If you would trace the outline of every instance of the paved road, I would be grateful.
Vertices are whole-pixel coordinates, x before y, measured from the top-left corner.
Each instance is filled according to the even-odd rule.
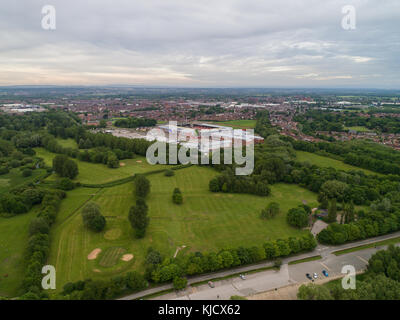
[[[318,273],[319,277],[323,277],[321,273],[323,269],[327,270],[330,276],[336,276],[341,275],[342,266],[347,265],[354,265],[357,271],[364,270],[371,255],[378,250],[382,249],[385,247],[372,248],[354,252],[339,256],[332,255],[332,252],[340,250],[400,236],[400,232],[365,240],[354,243],[337,246],[330,246],[318,245],[314,251],[297,256],[286,258],[282,260],[283,263],[279,271],[271,270],[251,274],[246,276],[246,281],[237,277],[215,282],[215,288],[210,288],[207,284],[195,287],[189,287],[185,290],[180,292],[174,292],[159,296],[154,299],[188,299],[199,300],[228,299],[234,295],[247,296],[286,286],[292,284],[307,282],[306,273]],[[224,277],[232,274],[241,273],[273,265],[269,262],[227,270],[211,274],[197,276],[189,279],[188,284],[204,281],[219,277]],[[121,298],[121,300],[131,300],[172,288],[172,284],[168,284],[147,290]],[[288,266],[288,262],[313,256],[321,255],[323,259]]]

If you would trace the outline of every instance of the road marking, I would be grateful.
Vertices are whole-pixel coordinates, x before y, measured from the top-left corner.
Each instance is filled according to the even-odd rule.
[[[367,264],[368,264],[368,261],[363,258],[359,256],[356,257],[359,258],[359,259]]]
[[[329,271],[330,271],[330,267],[329,269],[324,263],[320,262],[321,265]]]

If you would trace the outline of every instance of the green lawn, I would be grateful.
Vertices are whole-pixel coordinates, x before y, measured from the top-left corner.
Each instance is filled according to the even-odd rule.
[[[229,126],[236,129],[245,129],[249,128],[250,129],[254,129],[256,125],[257,120],[232,120],[230,121],[211,121],[213,122],[207,121],[209,122],[218,125],[225,126]]]
[[[56,138],[57,142],[63,147],[66,148],[70,148],[77,149],[78,147],[78,146],[75,140],[71,138],[67,139]]]
[[[287,264],[289,265],[293,265],[302,263],[307,262],[318,260],[322,259],[322,256],[320,255],[316,255],[318,256],[314,256],[306,258],[293,261],[291,261]]]
[[[30,222],[35,216],[35,212],[37,212],[37,208],[33,208],[29,213],[19,215],[9,218],[0,217],[0,296],[4,296],[13,297],[18,295],[25,269],[23,253],[26,248],[28,239],[28,227]]]
[[[170,167],[166,165],[159,165],[155,166],[148,164],[145,157],[135,157],[137,158],[123,160],[120,162],[121,166],[116,169],[112,169],[103,164],[96,164],[72,159],[77,162],[79,170],[79,174],[76,179],[78,181],[82,183],[95,184],[104,183],[128,177],[138,173],[142,173],[160,169]],[[57,155],[42,148],[35,148],[36,155],[43,158],[46,164],[50,166],[52,165],[52,160]],[[57,176],[53,175],[48,178],[50,180],[54,180]]]
[[[338,170],[351,171],[351,170],[362,171],[367,174],[374,175],[382,175],[371,171],[370,170],[364,169],[347,164],[341,161],[311,153],[302,151],[296,151],[297,160],[303,162],[308,162],[315,165],[322,167],[332,167]]]
[[[361,126],[354,126],[352,127],[345,127],[345,129],[352,130],[360,132],[371,132],[371,130],[365,127]]]
[[[312,205],[316,204],[316,195],[311,192],[294,185],[279,184],[272,186],[272,197],[260,197],[251,195],[212,193],[208,191],[209,180],[218,173],[209,168],[194,166],[176,171],[174,177],[165,177],[162,173],[149,176],[151,184],[151,192],[147,200],[149,207],[150,224],[145,238],[140,240],[135,239],[127,218],[129,209],[134,204],[133,183],[129,183],[110,188],[100,189],[79,188],[69,192],[67,198],[63,200],[60,212],[52,231],[52,245],[50,255],[50,263],[56,266],[58,291],[67,282],[87,278],[105,278],[131,270],[141,270],[147,248],[152,246],[167,256],[173,256],[178,246],[186,246],[179,254],[190,251],[207,251],[230,247],[260,245],[268,239],[276,239],[281,237],[298,236],[306,232],[289,227],[286,222],[286,210],[301,204],[303,199]],[[90,199],[98,203],[107,221],[106,230],[97,234],[83,228],[80,212],[81,207]],[[118,259],[115,265],[106,267],[100,263],[109,248],[122,248],[121,252],[134,254],[133,260],[126,262]],[[275,219],[266,221],[259,218],[260,211],[271,201],[280,202],[282,211]],[[180,187],[184,197],[184,203],[180,206],[172,203],[172,192],[175,187]],[[87,260],[88,254],[98,247],[102,250],[96,260]]]

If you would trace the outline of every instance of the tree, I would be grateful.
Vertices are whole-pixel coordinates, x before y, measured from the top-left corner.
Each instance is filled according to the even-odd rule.
[[[144,199],[140,198],[136,200],[136,205],[131,207],[128,217],[132,227],[133,228],[135,232],[135,236],[138,238],[143,238],[145,235],[146,229],[149,223],[149,218],[147,215],[148,211],[148,207]]]
[[[346,183],[336,180],[329,180],[324,183],[321,187],[320,192],[321,194],[326,196],[329,200],[334,198],[340,201],[342,201],[344,198],[346,194],[348,189],[348,185]]]
[[[351,202],[346,204],[345,203],[343,212],[344,218],[344,223],[348,224],[349,223],[353,222],[355,218],[354,207],[354,206],[353,202]]]
[[[268,206],[264,209],[262,211],[260,217],[263,219],[269,219],[275,217],[278,213],[279,215],[280,209],[279,204],[275,202],[272,202],[268,204]]]
[[[62,175],[63,169],[63,167],[65,163],[68,158],[67,156],[63,155],[56,155],[53,160],[53,169],[57,174]]]
[[[71,179],[73,179],[78,175],[79,171],[78,172],[78,167],[75,161],[68,159],[64,164],[61,176],[63,177],[67,177]]]
[[[299,228],[303,228],[307,226],[308,226],[309,220],[309,216],[305,210],[301,207],[296,207],[298,208],[294,208],[290,209],[287,215],[287,222],[292,226]]]
[[[173,193],[172,197],[173,203],[178,204],[182,204],[183,202],[183,197],[181,192],[179,188],[175,188],[173,192]]]
[[[32,205],[41,203],[42,200],[44,196],[44,192],[42,190],[33,188],[29,188],[25,190],[24,190],[21,195],[26,201]]]
[[[106,224],[106,221],[103,215],[101,215],[100,209],[98,205],[96,203],[90,202],[83,208],[81,212],[84,226],[96,232],[99,232],[103,230]]]
[[[117,157],[114,152],[110,152],[108,153],[107,162],[107,166],[110,168],[117,168],[121,165],[119,165],[119,161]]]
[[[332,199],[330,203],[330,205],[328,211],[328,216],[327,218],[329,222],[335,222],[337,218],[337,212],[336,199]]]
[[[173,279],[173,283],[174,289],[178,290],[182,290],[182,289],[186,288],[187,284],[187,278],[183,277],[176,277]]]
[[[151,187],[149,180],[143,175],[137,175],[136,179],[135,180],[135,190],[136,196],[142,198],[146,198],[146,197],[150,191],[150,187]]]
[[[67,177],[71,179],[74,179],[78,174],[79,173],[77,164],[66,156],[64,155],[57,155],[53,160],[53,169],[59,176],[63,177]]]

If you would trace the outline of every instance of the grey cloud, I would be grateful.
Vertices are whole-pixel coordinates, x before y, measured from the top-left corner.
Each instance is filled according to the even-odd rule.
[[[28,84],[34,81],[39,84],[106,84],[117,83],[158,85],[213,86],[318,86],[386,87],[395,88],[399,86],[400,52],[400,3],[396,0],[377,1],[371,0],[346,1],[320,0],[267,1],[255,0],[147,0],[135,1],[121,0],[115,1],[97,0],[75,1],[53,0],[2,0],[0,7],[0,84]],[[43,31],[40,26],[42,5],[53,4],[57,12],[57,31]],[[342,5],[353,4],[357,11],[357,30],[346,31],[341,28]]]

